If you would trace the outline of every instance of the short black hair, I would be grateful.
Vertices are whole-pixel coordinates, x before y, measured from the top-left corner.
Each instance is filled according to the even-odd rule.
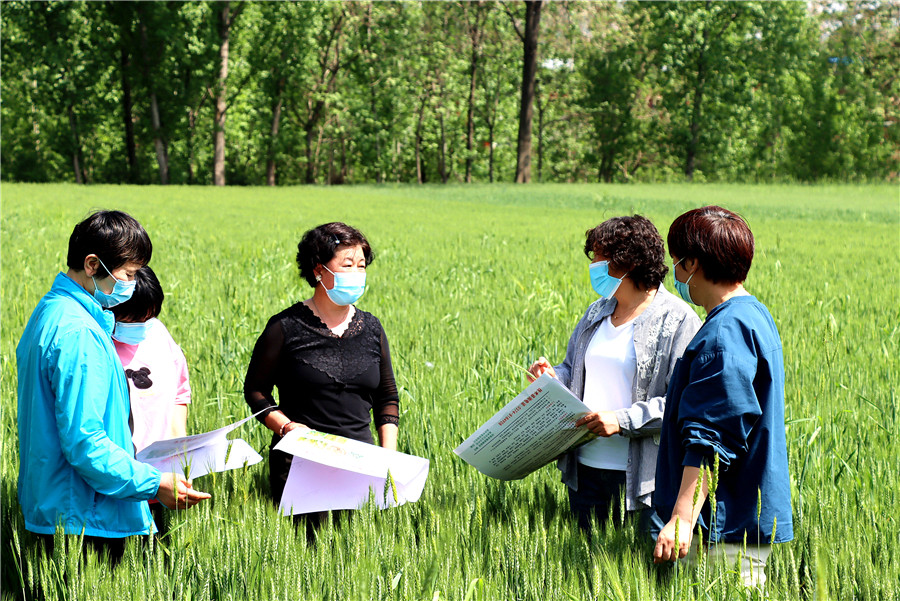
[[[715,283],[741,283],[745,281],[753,259],[755,245],[753,236],[748,224],[743,217],[736,213],[721,207],[711,205],[686,212],[677,218],[670,227],[667,238],[670,255],[679,259],[697,259],[706,278]]]
[[[84,271],[84,261],[87,256],[93,254],[99,258],[107,270],[116,270],[131,261],[145,266],[150,261],[152,253],[152,244],[149,236],[137,220],[124,212],[103,210],[95,212],[76,225],[69,239],[67,262],[68,267],[77,271]]]
[[[362,232],[342,222],[330,222],[309,230],[304,234],[298,245],[296,260],[302,278],[306,280],[312,288],[317,284],[314,271],[317,266],[327,264],[335,255],[336,249],[340,246],[361,246],[363,251],[367,267],[374,259],[374,253]]]
[[[624,271],[639,289],[648,290],[659,288],[669,270],[666,261],[665,250],[661,236],[651,221],[639,215],[612,218],[587,231],[584,252],[592,261],[597,254],[608,260],[611,266],[618,270]]]
[[[116,320],[133,323],[139,323],[159,316],[164,298],[163,290],[153,270],[148,266],[144,266],[135,273],[135,288],[130,299],[111,308]]]

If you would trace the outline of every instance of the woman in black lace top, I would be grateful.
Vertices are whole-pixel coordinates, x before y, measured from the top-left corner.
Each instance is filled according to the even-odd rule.
[[[374,416],[380,446],[396,451],[399,401],[385,332],[376,317],[353,306],[365,289],[365,273],[374,256],[369,244],[361,232],[343,223],[336,222],[322,225],[305,233],[298,246],[297,261],[301,276],[314,290],[312,297],[296,304],[272,317],[255,345],[244,384],[245,398],[253,413],[265,409],[258,417],[273,433],[272,446],[278,443],[285,433],[302,426],[374,444],[370,428],[370,410]],[[270,448],[270,480],[272,495],[277,505],[280,501],[291,463],[291,455]],[[272,397],[273,387],[278,387],[279,402]]]

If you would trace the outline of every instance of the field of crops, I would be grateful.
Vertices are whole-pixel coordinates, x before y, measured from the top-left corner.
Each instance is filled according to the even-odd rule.
[[[746,215],[757,239],[757,252],[746,287],[770,308],[782,335],[787,373],[787,425],[796,540],[778,547],[770,560],[768,593],[772,599],[900,599],[900,398],[900,205],[896,186],[862,186],[612,185],[301,188],[153,188],[2,185],[0,392],[2,396],[2,599],[39,588],[50,599],[632,599],[734,599],[755,597],[729,568],[716,565],[702,571],[654,567],[650,548],[628,521],[588,541],[570,518],[564,489],[553,466],[509,484],[487,479],[457,458],[451,450],[525,385],[521,367],[541,354],[560,362],[573,326],[593,297],[582,248],[584,231],[611,216],[638,212],[652,219],[663,234],[678,213],[705,204],[718,203]],[[171,533],[159,542],[132,543],[118,568],[60,550],[54,558],[30,554],[15,494],[18,467],[15,346],[32,309],[65,264],[67,240],[74,224],[95,208],[119,208],[139,218],[154,240],[152,263],[167,293],[161,318],[187,354],[194,396],[187,432],[207,431],[248,415],[241,388],[252,345],[270,316],[309,294],[292,261],[301,232],[324,221],[343,220],[365,231],[377,253],[360,307],[379,316],[388,334],[401,397],[400,450],[431,460],[429,480],[420,502],[381,512],[367,505],[349,521],[325,528],[312,546],[269,504],[266,464],[197,479],[195,487],[213,493],[213,501],[171,517]],[[269,432],[253,421],[238,433],[265,456]]]

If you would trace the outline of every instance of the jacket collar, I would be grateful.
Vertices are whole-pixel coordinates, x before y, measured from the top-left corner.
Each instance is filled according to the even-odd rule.
[[[609,298],[600,298],[591,305],[588,319],[591,325],[599,322],[604,318],[612,314],[617,304],[617,300],[614,296]],[[672,298],[672,294],[661,283],[657,289],[657,293],[651,303],[635,320],[635,324],[639,324],[653,314],[653,309],[663,303],[666,297]]]
[[[111,335],[115,324],[115,318],[111,311],[104,310],[97,300],[83,287],[64,273],[60,272],[56,277],[50,290],[71,297],[84,307],[84,308],[94,319],[107,334]]]

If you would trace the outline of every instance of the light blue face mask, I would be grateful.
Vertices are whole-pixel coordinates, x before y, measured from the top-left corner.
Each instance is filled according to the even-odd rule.
[[[131,323],[123,322],[116,322],[113,330],[112,337],[119,342],[131,345],[137,345],[144,341],[151,326],[152,318],[144,322]]]
[[[99,303],[102,307],[107,308],[120,304],[130,299],[134,291],[136,284],[136,280],[128,281],[124,281],[117,279],[98,257],[100,264],[115,281],[112,292],[107,294],[98,287],[95,279],[91,275],[95,288],[93,296]]]
[[[348,306],[358,301],[365,291],[366,281],[366,272],[344,272],[334,273],[324,265],[322,266],[334,276],[334,285],[332,289],[325,288],[326,293],[331,300],[337,305],[342,306]]]
[[[673,264],[673,275],[675,288],[683,300],[692,304],[697,304],[691,299],[690,290],[688,285],[692,278],[695,272],[691,274],[686,282],[680,282],[675,275],[675,267],[683,261],[683,258]]]
[[[622,282],[622,278],[615,278],[609,274],[609,261],[599,261],[591,264],[589,268],[590,279],[593,290],[602,297],[609,298],[613,296]]]

